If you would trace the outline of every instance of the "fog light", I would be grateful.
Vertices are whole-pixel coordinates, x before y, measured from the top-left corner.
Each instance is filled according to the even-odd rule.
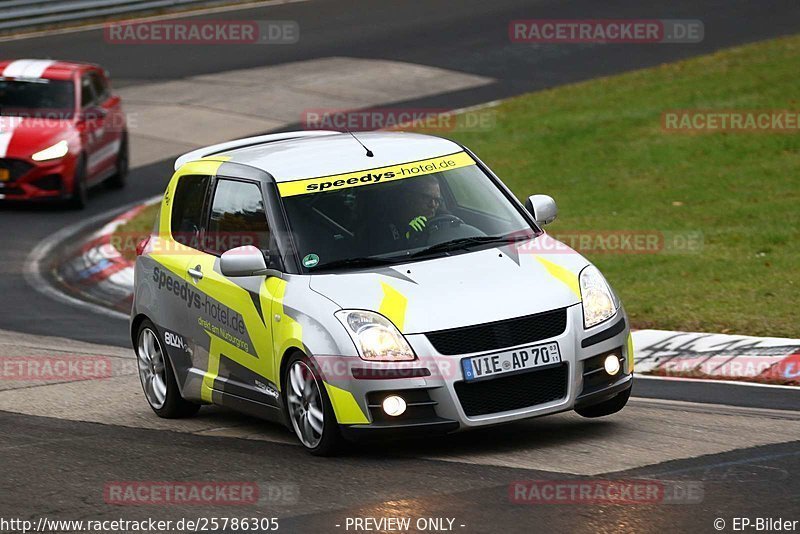
[[[612,376],[617,374],[620,370],[620,363],[619,358],[616,354],[611,354],[605,358],[604,362],[604,366],[605,370],[608,374]]]
[[[405,400],[401,397],[396,395],[392,395],[385,398],[382,404],[383,409],[386,414],[390,416],[395,417],[402,415],[406,410],[407,406]]]

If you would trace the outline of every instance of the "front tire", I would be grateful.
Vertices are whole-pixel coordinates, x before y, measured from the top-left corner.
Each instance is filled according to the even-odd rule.
[[[628,388],[627,390],[622,392],[607,400],[600,403],[580,408],[576,408],[576,412],[580,415],[587,418],[595,418],[607,416],[618,412],[624,408],[628,401],[631,393],[632,388]]]
[[[284,397],[289,420],[296,435],[303,446],[312,454],[318,456],[331,456],[339,452],[342,444],[342,438],[331,402],[321,378],[313,362],[305,355],[296,352],[290,359],[287,365],[284,380]]]
[[[182,398],[169,359],[155,327],[149,320],[144,320],[140,326],[137,338],[136,352],[140,381],[147,401],[151,408],[160,418],[182,418],[194,415],[199,410],[200,405],[188,401]]]
[[[72,182],[72,186],[70,195],[69,204],[73,209],[82,210],[88,205],[88,188],[87,175],[86,158],[82,155],[77,162]]]

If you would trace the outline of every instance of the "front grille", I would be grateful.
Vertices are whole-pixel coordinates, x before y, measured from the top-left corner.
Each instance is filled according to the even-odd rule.
[[[565,362],[554,367],[501,377],[473,382],[456,382],[455,390],[464,412],[468,416],[477,416],[531,407],[565,398],[567,394],[568,366]]]
[[[21,160],[6,158],[0,158],[0,169],[5,169],[9,171],[9,182],[14,181],[25,175],[29,170],[33,168],[33,165],[25,161]]]
[[[485,324],[426,333],[428,339],[440,354],[449,355],[458,355],[506,348],[533,342],[558,336],[566,330],[567,310],[563,308],[538,314]]]

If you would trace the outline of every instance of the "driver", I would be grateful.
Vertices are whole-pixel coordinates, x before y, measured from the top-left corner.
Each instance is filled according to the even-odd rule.
[[[414,240],[426,231],[426,225],[428,221],[436,216],[443,203],[439,183],[433,176],[416,178],[403,190],[399,205],[398,216],[398,224],[394,225],[395,240],[401,236],[407,240]]]

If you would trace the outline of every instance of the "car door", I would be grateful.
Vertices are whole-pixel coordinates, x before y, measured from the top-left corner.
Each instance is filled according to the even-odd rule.
[[[224,404],[236,402],[236,399],[246,399],[278,408],[279,382],[274,362],[270,311],[271,301],[264,276],[228,278],[220,273],[220,256],[227,251],[243,245],[253,245],[264,251],[268,250],[272,241],[261,187],[257,182],[228,178],[216,178],[203,240],[204,254],[197,257],[197,264],[192,266],[196,288],[201,291],[201,304],[190,309],[194,333],[192,339],[195,365],[204,367],[203,400]]]
[[[122,113],[119,97],[111,93],[108,81],[102,72],[98,70],[91,70],[88,75],[95,94],[95,101],[93,109],[98,118],[98,127],[96,132],[98,139],[98,146],[92,157],[94,169],[92,174],[103,180],[115,172],[118,154],[120,149],[125,123]]]
[[[86,160],[86,178],[89,184],[93,185],[103,178],[98,174],[100,152],[105,142],[105,113],[97,106],[98,96],[95,92],[94,84],[88,72],[82,74],[80,78],[80,120],[79,124]]]
[[[194,165],[193,169],[185,174],[179,172],[169,185],[162,202],[157,231],[150,241],[151,252],[149,256],[154,262],[151,285],[156,296],[157,305],[152,317],[159,329],[185,396],[198,398],[204,372],[198,370],[192,355],[191,336],[194,330],[189,318],[194,315],[189,311],[201,305],[201,296],[189,271],[198,264],[198,257],[203,255],[202,235],[208,195],[212,180],[211,175],[216,166],[208,163]],[[208,174],[199,174],[204,171]]]

